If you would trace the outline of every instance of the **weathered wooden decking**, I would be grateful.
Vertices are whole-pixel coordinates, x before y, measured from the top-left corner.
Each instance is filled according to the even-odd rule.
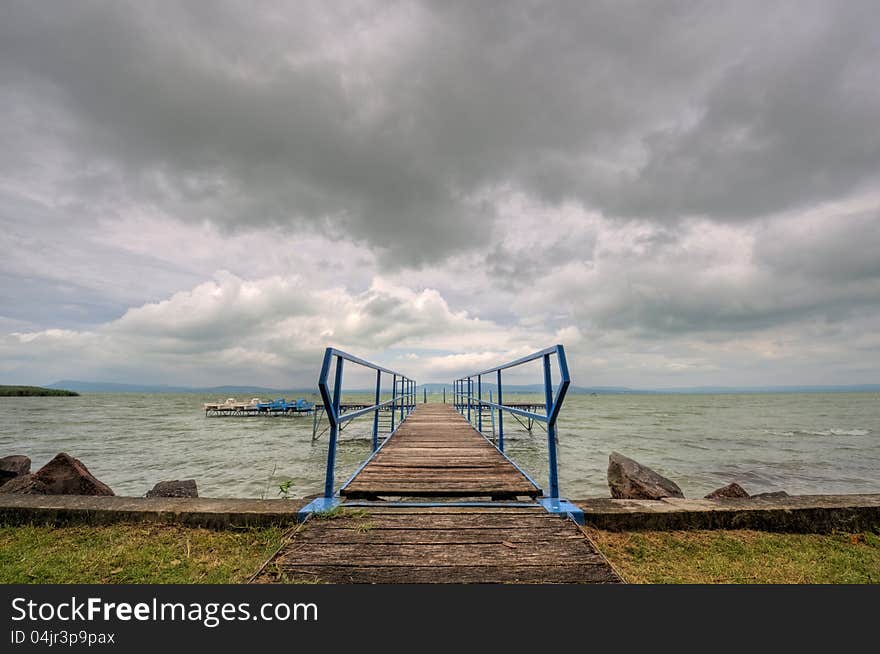
[[[550,514],[540,507],[468,508],[463,507],[399,508],[339,509],[327,515],[316,514],[303,524],[256,577],[255,583],[315,582],[320,583],[620,583],[621,579],[573,521]]]
[[[403,503],[363,507],[341,506],[328,513],[315,513],[299,527],[254,579],[258,583],[298,582],[361,583],[614,583],[622,581],[574,521],[549,513],[540,505],[475,503],[419,506]],[[439,404],[420,404],[365,467],[339,493],[344,498],[477,498],[505,499],[538,496],[542,491],[450,406]]]
[[[497,499],[508,499],[520,496],[535,497],[541,494],[541,490],[503,456],[450,405],[440,404],[421,404],[415,409],[378,453],[352,481],[339,492],[345,498],[373,498],[383,496],[424,497],[489,497]]]

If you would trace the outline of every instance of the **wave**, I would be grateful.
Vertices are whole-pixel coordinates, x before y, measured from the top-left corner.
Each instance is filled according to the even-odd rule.
[[[866,436],[871,433],[871,429],[850,429],[831,428],[831,429],[815,431],[811,430],[802,431],[798,433],[819,436]]]

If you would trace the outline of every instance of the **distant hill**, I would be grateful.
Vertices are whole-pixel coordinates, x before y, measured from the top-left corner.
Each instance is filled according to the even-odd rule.
[[[47,388],[31,386],[20,386],[0,385],[0,397],[14,397],[37,396],[77,396],[80,394],[70,390],[59,388]]]
[[[662,391],[650,390],[641,390],[624,387],[588,387],[570,386],[568,393],[573,394],[650,394],[654,394]],[[539,394],[544,392],[543,384],[515,385],[502,384],[504,393],[523,394]],[[418,387],[427,389],[427,393],[442,393],[444,388],[449,395],[453,389],[452,384],[434,383],[428,383]],[[483,382],[482,387],[483,393],[487,395],[490,391],[497,395],[497,386],[493,383]],[[473,390],[476,394],[477,389],[476,380],[473,381]]]
[[[205,387],[113,383],[109,382],[92,382],[76,380],[62,380],[48,385],[47,389],[75,391],[81,393],[183,393],[208,394],[227,397],[239,395],[257,396],[308,395],[317,394],[317,387],[290,389],[274,389],[260,386],[232,385]],[[701,387],[681,387],[661,389],[638,389],[614,386],[570,386],[569,394],[719,394],[758,393],[818,393],[841,392],[880,392],[880,384],[853,385],[736,387],[709,386]],[[505,394],[543,394],[543,384],[505,385],[503,387]],[[445,390],[450,398],[453,390],[452,384],[431,382],[419,386],[418,393],[440,394]],[[496,384],[487,382],[482,384],[483,393],[487,398],[490,391],[497,396]],[[372,393],[371,389],[346,389],[344,393]]]
[[[880,384],[862,384],[858,385],[800,385],[749,387],[733,387],[715,386],[636,389],[627,387],[607,386],[586,387],[582,386],[569,386],[569,394],[726,394],[769,393],[821,393],[844,392],[880,392]],[[503,384],[504,393],[529,394],[543,393],[543,384],[521,385],[509,385]],[[428,383],[419,387],[426,388],[428,393],[442,393],[445,387],[447,394],[452,392],[452,384]],[[482,391],[487,396],[490,390],[493,394],[497,393],[496,384],[483,382]],[[476,393],[476,379],[472,390]]]
[[[210,387],[193,387],[164,385],[130,384],[103,382],[93,382],[74,380],[63,380],[47,385],[51,389],[65,388],[84,393],[179,393],[212,394],[227,396],[236,394],[243,395],[263,396],[296,393],[301,395],[316,393],[317,387],[305,389],[275,389],[257,386],[241,386],[229,385]]]

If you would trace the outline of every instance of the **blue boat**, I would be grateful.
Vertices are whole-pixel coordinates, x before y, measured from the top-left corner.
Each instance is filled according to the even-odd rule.
[[[299,398],[294,402],[288,402],[283,398],[279,398],[268,402],[261,402],[256,405],[257,409],[261,412],[272,413],[303,413],[312,411],[315,403],[306,401],[304,398]]]

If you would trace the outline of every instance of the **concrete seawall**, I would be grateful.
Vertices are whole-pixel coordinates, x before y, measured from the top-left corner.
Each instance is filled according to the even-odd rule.
[[[98,525],[131,522],[151,522],[220,529],[285,525],[293,523],[297,511],[307,501],[275,499],[271,500],[211,498],[149,498],[58,495],[0,495],[0,523],[9,525],[36,524],[70,525],[75,524]]]
[[[725,499],[710,500],[700,499],[629,500],[597,499],[582,500],[574,502],[583,509],[587,523],[597,528],[613,531],[642,530],[730,529],[751,529],[769,531],[811,533],[827,533],[833,531],[867,531],[880,529],[880,494],[857,495],[808,495],[777,498]]]
[[[880,494],[859,495],[813,495],[778,498],[703,500],[674,499],[656,500],[618,500],[599,498],[574,501],[584,510],[587,523],[597,528],[615,531],[638,530],[741,529],[793,532],[867,531],[880,529]],[[143,498],[78,496],[0,495],[0,524],[96,525],[132,522],[149,522],[221,529],[271,526],[293,524],[297,510],[307,501],[275,499],[271,500],[210,498]]]

